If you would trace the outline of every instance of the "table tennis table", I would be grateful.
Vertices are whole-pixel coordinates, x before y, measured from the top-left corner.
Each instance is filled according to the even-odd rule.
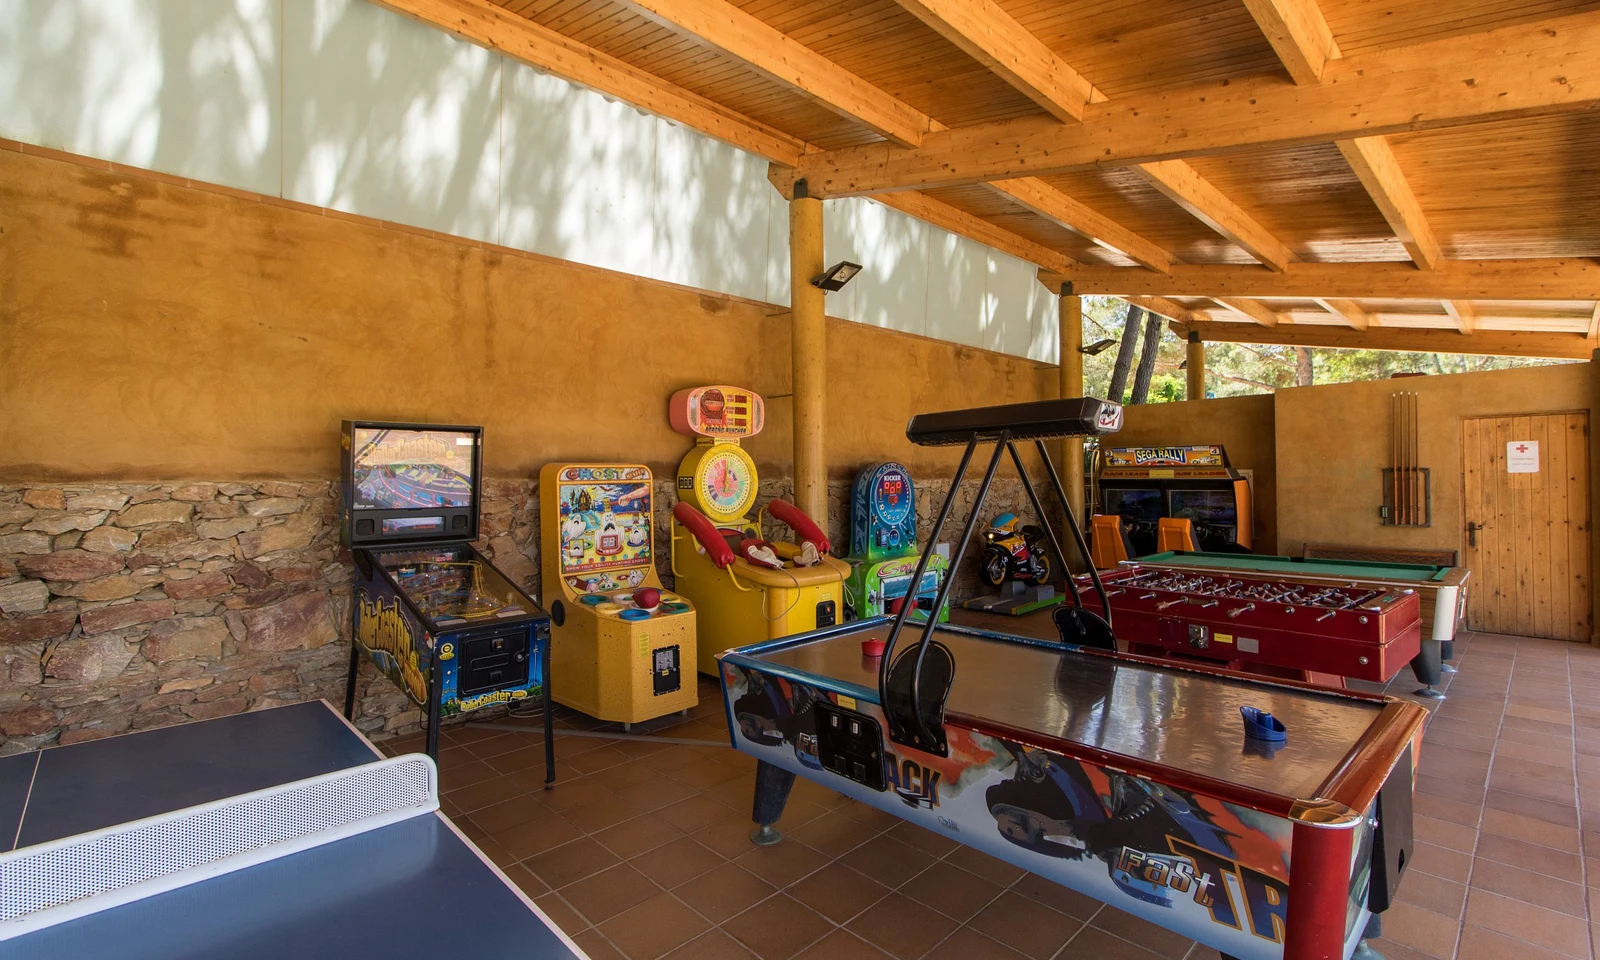
[[[431,761],[418,754],[389,760],[326,703],[315,701],[0,758],[0,958],[29,960],[255,958],[491,956],[565,960],[585,955],[437,809],[437,780]],[[368,815],[367,804],[398,795],[392,809]],[[279,827],[286,824],[304,834],[285,838]]]

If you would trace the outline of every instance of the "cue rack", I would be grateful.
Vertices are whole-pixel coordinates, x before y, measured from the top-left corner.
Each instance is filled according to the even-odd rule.
[[[1379,510],[1382,525],[1426,527],[1431,526],[1431,481],[1429,468],[1419,465],[1418,440],[1419,434],[1418,393],[1406,391],[1391,394],[1390,466],[1383,469],[1383,505]]]

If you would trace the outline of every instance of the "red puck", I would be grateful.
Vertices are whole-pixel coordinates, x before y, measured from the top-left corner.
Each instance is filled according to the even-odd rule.
[[[871,658],[882,658],[885,648],[885,641],[876,637],[872,637],[861,641],[862,652],[864,656]]]

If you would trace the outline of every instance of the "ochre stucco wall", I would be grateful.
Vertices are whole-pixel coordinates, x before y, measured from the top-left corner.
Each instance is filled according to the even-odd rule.
[[[774,307],[285,204],[52,158],[0,152],[0,480],[334,477],[339,419],[347,417],[485,424],[487,474],[532,477],[545,462],[562,459],[643,461],[662,471],[675,466],[690,443],[667,426],[666,398],[682,386],[727,381],[769,396],[767,431],[748,443],[763,471],[784,476],[790,471],[789,337],[788,315]],[[828,462],[838,478],[871,461],[896,458],[928,477],[951,471],[959,451],[913,447],[903,439],[912,412],[1041,398],[1055,394],[1053,366],[835,320],[829,324]]]
[[[1124,430],[1105,441],[1108,446],[1135,446],[1223,444],[1234,467],[1250,470],[1254,502],[1253,532],[1256,553],[1276,553],[1278,544],[1276,509],[1278,482],[1275,455],[1274,404],[1271,394],[1188,402],[1126,406]]]
[[[1298,554],[1308,542],[1465,550],[1462,504],[1461,418],[1589,410],[1591,427],[1595,421],[1595,371],[1591,363],[1279,390],[1276,396],[1276,425],[1279,547],[1285,552]],[[1429,467],[1432,483],[1432,526],[1402,527],[1381,525],[1378,510],[1382,502],[1381,471],[1390,461],[1390,396],[1399,391],[1417,392],[1419,466]]]

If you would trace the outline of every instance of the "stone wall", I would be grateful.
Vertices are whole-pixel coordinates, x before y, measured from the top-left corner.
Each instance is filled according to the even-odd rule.
[[[197,719],[211,718],[318,697],[342,706],[349,637],[349,564],[338,542],[336,487],[323,479],[302,482],[82,483],[0,486],[0,755]],[[486,480],[480,546],[506,574],[537,595],[539,588],[539,515],[535,480]],[[364,665],[358,685],[357,725],[374,738],[416,729],[422,716],[403,694]],[[1001,477],[989,499],[975,535],[1000,511],[1027,513],[1019,482]],[[667,506],[674,500],[671,476],[657,479],[658,566],[669,587]],[[847,548],[848,483],[831,483],[828,528],[840,553]],[[942,500],[948,480],[919,484],[918,511],[925,532]],[[955,583],[958,601],[978,592],[970,557]],[[789,493],[787,479],[763,482],[760,502]],[[959,524],[977,486],[969,481],[952,517]]]

